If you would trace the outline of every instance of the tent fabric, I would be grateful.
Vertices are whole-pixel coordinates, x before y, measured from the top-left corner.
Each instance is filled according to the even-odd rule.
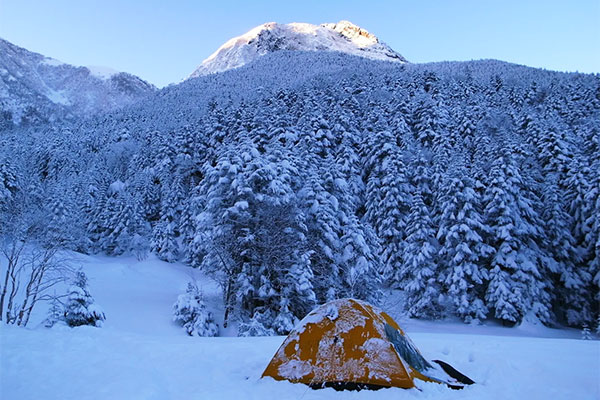
[[[425,375],[425,371],[432,367],[423,357],[395,321],[386,313],[364,302],[353,299],[340,299],[325,304],[310,312],[287,337],[274,356],[262,375],[276,379],[306,384],[313,387],[356,388],[374,388],[389,387],[410,388],[414,387],[414,379],[437,382],[442,381]]]

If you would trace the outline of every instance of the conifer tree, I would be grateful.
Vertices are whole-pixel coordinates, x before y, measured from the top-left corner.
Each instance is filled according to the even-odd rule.
[[[579,325],[584,321],[589,321],[590,317],[586,299],[587,283],[590,279],[589,274],[584,270],[580,270],[576,267],[581,261],[581,257],[575,245],[575,240],[572,236],[568,226],[571,217],[564,211],[563,202],[559,195],[557,180],[555,176],[545,187],[544,200],[545,207],[544,218],[547,223],[545,231],[551,258],[548,263],[549,270],[556,281],[554,285],[555,307],[562,314],[561,319],[572,325]]]
[[[18,188],[17,179],[17,175],[15,170],[11,162],[4,157],[0,158],[0,206],[2,206],[8,202],[12,197]]]
[[[136,200],[123,191],[115,197],[111,197],[113,202],[109,203],[112,207],[107,209],[106,230],[102,243],[102,248],[107,254],[114,255],[120,255],[129,252],[134,252],[138,257],[143,257],[143,253],[147,251],[146,246],[146,225],[139,213]]]
[[[164,199],[161,208],[161,216],[159,221],[153,230],[152,245],[152,249],[160,259],[170,262],[177,260],[179,253],[178,237],[180,236],[179,228],[182,211],[183,189],[180,179],[176,178],[171,185],[167,186],[166,193],[161,197]]]
[[[539,218],[531,206],[531,202],[519,171],[515,164],[509,148],[505,148],[499,157],[495,160],[491,172],[491,182],[486,191],[484,200],[485,206],[484,221],[491,229],[488,242],[494,249],[488,274],[489,280],[485,298],[488,306],[494,312],[494,316],[507,324],[519,323],[527,311],[531,309],[533,299],[540,293],[540,274],[538,270],[539,261],[536,252],[536,244],[539,240]]]
[[[382,200],[377,208],[380,218],[373,223],[378,227],[379,238],[381,239],[383,268],[382,274],[384,279],[392,286],[401,285],[400,274],[403,262],[402,256],[407,226],[407,220],[410,209],[410,184],[406,172],[406,168],[400,157],[400,154],[394,154],[387,162],[384,175],[381,180],[381,186],[378,190],[382,192]]]
[[[590,185],[588,181],[583,167],[579,161],[573,160],[570,165],[566,174],[564,197],[566,209],[571,218],[569,227],[572,236],[575,240],[574,245],[578,248],[585,247],[585,237],[589,231],[589,227],[586,221],[586,195],[590,189]]]
[[[439,301],[440,291],[440,285],[438,281],[439,271],[435,258],[437,244],[435,240],[435,235],[428,209],[423,200],[422,193],[419,191],[413,195],[411,209],[407,225],[407,236],[403,256],[403,266],[400,279],[405,283],[405,289],[407,301],[406,307],[410,316],[421,318],[440,318],[442,314],[442,308]]]
[[[592,310],[596,315],[599,322],[600,320],[600,173],[597,172],[600,170],[600,162],[597,160],[592,169],[596,172],[589,190],[585,195],[586,205],[585,215],[587,215],[586,224],[589,228],[585,240],[586,246],[585,259],[588,266],[588,270],[591,280],[589,284]]]
[[[60,321],[64,319],[64,313],[65,315],[64,309],[62,305],[56,296],[51,299],[50,306],[46,318],[44,321],[44,325],[46,328],[50,328]]]
[[[444,266],[440,276],[440,280],[449,299],[454,305],[456,314],[467,322],[486,319],[488,310],[483,300],[483,295],[488,278],[487,271],[483,266],[493,250],[489,245],[485,244],[483,238],[488,231],[482,222],[481,209],[481,200],[474,188],[474,181],[466,174],[466,170],[458,165],[452,165],[456,175],[447,181],[444,197],[444,207],[441,219],[441,225],[437,233],[437,238],[441,244],[439,252],[439,262]]]
[[[336,213],[339,204],[335,198],[325,191],[315,174],[308,176],[306,183],[299,193],[300,200],[306,213],[307,243],[310,253],[310,262],[315,280],[315,291],[319,303],[339,298],[341,273],[338,254],[340,245],[341,228]]]
[[[211,337],[218,336],[218,325],[214,322],[214,318],[212,312],[208,311],[203,301],[199,288],[194,283],[189,282],[185,294],[179,295],[176,302],[173,306],[173,321],[181,325],[188,335],[193,336],[198,336]]]
[[[94,301],[88,290],[87,283],[87,276],[81,271],[77,272],[73,283],[69,289],[69,295],[65,306],[64,317],[67,324],[72,327],[84,325],[89,325],[101,327],[103,322],[106,318],[102,310]]]
[[[369,226],[361,226],[355,215],[349,214],[346,222],[343,227],[344,234],[341,238],[341,243],[342,251],[340,260],[343,266],[346,296],[354,298],[366,300],[373,303],[377,303],[380,297],[379,289],[381,284],[379,276],[380,267],[378,255],[373,247],[373,243],[368,243],[369,234],[365,231]]]

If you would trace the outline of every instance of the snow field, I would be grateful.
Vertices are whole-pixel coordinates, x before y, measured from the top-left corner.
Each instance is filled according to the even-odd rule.
[[[405,398],[428,399],[599,399],[598,375],[600,359],[598,341],[585,341],[570,339],[543,339],[451,334],[411,334],[412,339],[428,357],[447,360],[478,383],[459,392],[436,384],[419,382],[419,390],[385,389],[375,392],[337,392],[332,389],[314,391],[302,385],[259,378],[263,370],[282,341],[283,337],[243,338],[195,338],[181,335],[169,338],[120,332],[89,327],[27,330],[2,327],[2,397],[6,399],[253,399],[390,399]]]
[[[284,337],[239,338],[235,337],[201,338],[187,336],[183,330],[171,322],[171,307],[189,279],[190,268],[177,264],[168,264],[152,259],[138,263],[134,258],[79,257],[89,278],[90,293],[106,313],[107,319],[103,328],[56,326],[49,330],[39,325],[45,313],[40,308],[27,329],[0,325],[0,399],[61,399],[279,399],[548,399],[591,400],[600,398],[600,342],[578,340],[577,332],[527,328],[523,330],[494,327],[473,327],[460,325],[407,320],[401,324],[427,359],[443,359],[475,380],[476,384],[461,391],[454,391],[438,384],[418,382],[419,390],[385,389],[377,391],[337,392],[332,389],[312,390],[304,385],[259,378]],[[218,289],[214,284],[198,275],[208,305],[220,320],[222,313]],[[508,336],[509,332],[525,336]]]

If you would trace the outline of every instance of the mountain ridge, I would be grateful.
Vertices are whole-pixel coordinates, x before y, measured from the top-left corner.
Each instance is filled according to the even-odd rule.
[[[281,24],[274,22],[270,22],[260,25],[241,35],[228,40],[200,64],[188,79],[236,68],[249,63],[266,54],[283,50],[310,51],[335,51],[371,59],[404,63],[408,61],[401,55],[382,42],[373,34],[347,21],[343,20],[337,23],[326,23],[319,25],[315,25],[307,23],[297,23]]]
[[[153,85],[132,74],[117,71],[104,67],[90,67],[74,66],[44,55],[33,52],[0,38],[0,129],[4,126],[50,122],[59,119],[76,117],[98,112],[110,111],[132,103],[157,89]]]

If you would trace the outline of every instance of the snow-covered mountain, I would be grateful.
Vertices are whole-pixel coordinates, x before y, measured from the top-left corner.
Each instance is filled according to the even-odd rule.
[[[154,86],[133,75],[102,67],[79,67],[67,64],[17,46],[0,38],[0,128],[16,124],[32,124],[64,118],[87,115],[93,113],[113,110],[132,103],[157,90]]]
[[[302,23],[279,24],[274,22],[266,23],[251,30],[243,35],[230,39],[208,58],[191,74],[190,78],[221,72],[247,64],[268,53],[283,50],[312,51],[335,51],[377,60],[383,60],[403,63],[407,62],[404,57],[379,40],[376,36],[348,21],[317,25]]]

